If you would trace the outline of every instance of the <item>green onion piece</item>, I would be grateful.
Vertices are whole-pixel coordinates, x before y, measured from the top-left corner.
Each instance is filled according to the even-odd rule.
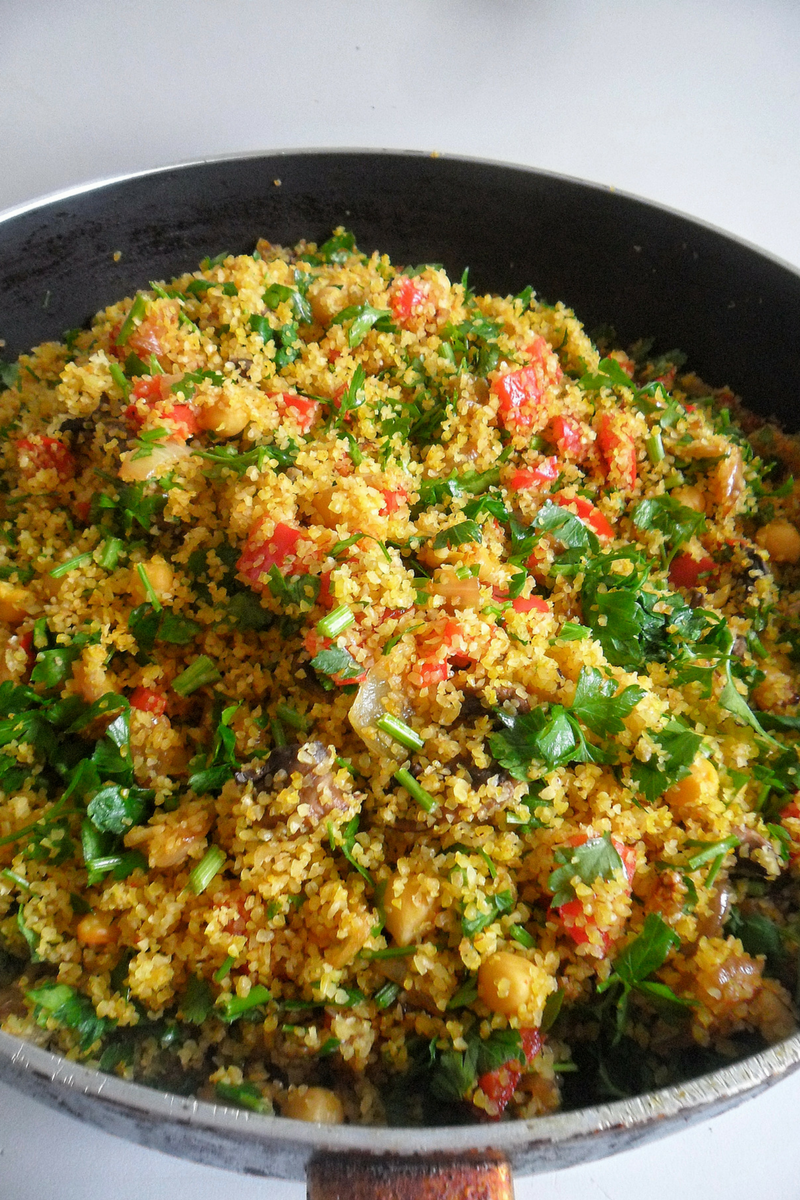
[[[225,861],[225,852],[218,846],[212,845],[206,852],[202,859],[192,870],[189,877],[189,886],[196,895],[201,894],[209,885],[215,876],[221,869]]]
[[[72,558],[52,569],[49,573],[53,578],[60,578],[79,566],[92,560],[93,557],[92,552],[87,551]]]
[[[329,1037],[320,1048],[318,1052],[318,1057],[326,1057],[335,1052],[340,1047],[340,1039],[333,1037]]]
[[[348,605],[342,604],[333,610],[324,618],[318,622],[316,628],[321,637],[335,638],[346,629],[355,622],[355,617]]]
[[[360,773],[349,760],[338,755],[335,760],[338,766],[345,769],[354,777],[358,777]]]
[[[535,940],[529,932],[522,926],[516,924],[508,927],[508,935],[525,948],[530,949],[536,946]]]
[[[234,957],[228,955],[216,972],[214,973],[213,978],[216,983],[220,983],[227,977],[235,962]]]
[[[215,1085],[216,1095],[222,1100],[240,1107],[262,1114],[271,1114],[272,1110],[271,1105],[263,1097],[254,1084],[246,1082],[239,1085],[231,1085],[220,1082]]]
[[[702,848],[688,859],[685,866],[689,872],[693,872],[706,863],[715,861],[718,856],[723,856],[740,845],[740,840],[732,835],[713,843],[701,844]]]
[[[116,567],[124,547],[124,543],[121,538],[113,537],[109,537],[103,542],[98,559],[98,564],[104,569],[108,571],[113,571]]]
[[[119,387],[123,394],[124,399],[127,400],[131,389],[131,385],[120,366],[116,362],[109,364],[109,370],[113,380]]]
[[[172,684],[173,689],[180,695],[185,697],[201,687],[216,682],[222,677],[220,672],[210,658],[205,655],[201,655],[174,680]]]
[[[136,322],[141,320],[145,316],[147,303],[144,296],[140,293],[136,295],[128,315],[122,325],[115,341],[115,346],[122,346],[126,344],[131,334],[134,330]]]
[[[383,985],[374,995],[374,1001],[377,1007],[382,1010],[391,1006],[395,1001],[400,992],[400,988],[398,984],[390,981]]]
[[[645,446],[652,465],[656,465],[664,459],[665,453],[662,440],[661,431],[656,429],[650,437],[646,439]]]
[[[282,725],[281,721],[274,718],[271,722],[271,729],[273,741],[276,748],[284,747],[289,743]]]
[[[38,650],[42,650],[47,648],[49,643],[49,635],[46,618],[39,618],[34,622],[33,631],[33,645]]]
[[[237,1019],[245,1013],[254,1008],[269,1001],[272,997],[267,988],[262,985],[254,985],[246,997],[236,996],[226,993],[219,997],[217,1003],[221,1011],[221,1016],[224,1021],[229,1023]]]
[[[144,564],[139,563],[136,568],[143,585],[147,599],[157,613],[162,611],[162,605],[150,581]]]
[[[424,742],[414,730],[403,720],[385,712],[376,722],[376,728],[387,734],[395,741],[410,750],[419,750],[423,748]]]
[[[724,860],[724,854],[719,854],[713,861],[710,869],[706,877],[705,886],[710,888],[717,876]]]
[[[389,959],[409,957],[414,955],[419,948],[415,945],[408,946],[394,946],[379,950],[373,951],[361,951],[361,957],[370,961],[377,961]]]
[[[279,703],[276,709],[276,717],[283,723],[299,731],[306,732],[310,726],[309,720],[295,709],[284,703]]]
[[[590,628],[574,622],[565,622],[558,636],[559,640],[570,641],[581,640],[591,636],[591,632]]]
[[[165,374],[164,370],[161,366],[155,354],[150,353],[148,367],[149,374],[152,376],[161,375]]]
[[[395,780],[408,791],[409,795],[427,812],[432,812],[437,806],[437,802],[432,795],[418,783],[407,769],[400,769],[394,775]]]
[[[31,884],[24,878],[9,868],[2,870],[2,874],[12,882],[27,891],[31,891]]]

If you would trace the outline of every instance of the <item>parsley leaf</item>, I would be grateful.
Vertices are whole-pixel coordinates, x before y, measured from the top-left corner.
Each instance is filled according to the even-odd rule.
[[[362,674],[364,669],[344,647],[333,646],[319,651],[311,660],[311,666],[318,672],[330,676],[336,676],[342,680],[353,679]]]
[[[90,1000],[67,985],[49,981],[25,993],[34,1005],[34,1017],[40,1026],[45,1027],[51,1018],[64,1027],[74,1029],[79,1035],[81,1049],[85,1052],[115,1025],[109,1018],[98,1017]]]
[[[636,528],[642,530],[658,530],[664,535],[666,544],[670,547],[670,553],[665,556],[665,565],[669,565],[680,546],[702,531],[705,526],[704,514],[681,504],[670,495],[665,494],[642,500],[637,504],[632,514],[632,519]]]
[[[647,801],[652,804],[672,785],[689,774],[690,767],[703,741],[702,735],[693,733],[677,720],[671,720],[661,732],[651,735],[661,750],[646,762],[634,761],[631,770],[632,777]]]
[[[454,548],[464,544],[473,543],[481,544],[483,539],[480,527],[475,520],[465,520],[439,532],[435,537],[432,544],[434,550],[442,549],[447,547]]]
[[[122,835],[133,825],[140,824],[155,793],[151,790],[133,786],[129,788],[110,783],[95,793],[87,808],[87,815],[97,830]]]
[[[571,881],[576,876],[587,885],[593,884],[596,879],[610,880],[623,871],[622,859],[612,842],[610,834],[606,832],[601,836],[591,838],[579,845],[562,847],[555,851],[554,860],[558,865],[548,877],[548,887],[552,894],[552,907],[559,908],[577,897]]]
[[[397,331],[392,319],[392,313],[387,309],[375,308],[366,303],[358,306],[349,306],[339,312],[331,323],[333,325],[351,323],[348,332],[348,346],[352,349],[356,347],[361,343],[372,328],[381,332],[392,333]]]
[[[598,736],[607,736],[622,732],[624,719],[630,714],[646,693],[644,689],[636,685],[629,685],[617,696],[617,684],[614,680],[604,679],[597,668],[582,667],[576,688],[575,697],[571,707],[573,714]]]
[[[464,936],[471,939],[494,921],[503,913],[511,911],[514,903],[511,891],[507,889],[486,897],[487,911],[478,911],[474,917],[468,918],[462,915],[462,931]]]

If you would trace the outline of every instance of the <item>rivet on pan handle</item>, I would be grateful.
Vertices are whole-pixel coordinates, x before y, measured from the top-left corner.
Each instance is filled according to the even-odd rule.
[[[514,1200],[513,1182],[510,1164],[502,1158],[496,1161],[466,1157],[432,1159],[413,1157],[402,1158],[336,1154],[319,1155],[310,1162],[307,1175],[308,1200]]]

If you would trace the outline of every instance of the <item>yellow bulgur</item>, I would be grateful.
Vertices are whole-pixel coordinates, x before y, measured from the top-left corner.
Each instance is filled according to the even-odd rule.
[[[730,419],[735,398],[683,372],[680,355],[594,345],[570,309],[540,303],[530,288],[518,297],[478,296],[434,265],[398,268],[339,229],[328,242],[206,260],[198,270],[105,309],[90,325],[3,368],[0,523],[0,928],[4,949],[3,1029],[133,1079],[312,1121],[401,1122],[530,1116],[687,1077],[793,1030],[800,809],[798,766],[800,491],[779,461],[796,453],[777,431],[749,419],[750,442]]]

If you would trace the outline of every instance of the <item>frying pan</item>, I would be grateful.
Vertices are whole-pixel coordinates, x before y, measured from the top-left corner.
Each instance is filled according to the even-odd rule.
[[[688,353],[690,366],[711,384],[732,386],[750,408],[796,429],[800,423],[795,395],[800,371],[800,273],[773,257],[697,221],[607,188],[515,166],[411,153],[323,151],[291,152],[199,162],[71,190],[0,216],[0,331],[5,360],[87,321],[97,310],[154,280],[193,270],[204,255],[251,251],[259,236],[281,244],[324,239],[340,223],[354,231],[360,249],[385,251],[398,263],[438,262],[458,277],[468,264],[472,287],[506,294],[532,284],[541,299],[568,302],[589,328],[612,323],[622,344],[655,335],[657,352],[677,347]],[[438,1196],[500,1199],[511,1195],[511,1174],[566,1167],[619,1151],[694,1121],[706,1119],[761,1091],[800,1065],[800,1033],[759,1054],[690,1082],[630,1099],[532,1120],[453,1128],[406,1129],[314,1126],[163,1093],[102,1074],[0,1033],[0,1077],[48,1104],[150,1147],[232,1170],[288,1178],[307,1176],[313,1200]]]

